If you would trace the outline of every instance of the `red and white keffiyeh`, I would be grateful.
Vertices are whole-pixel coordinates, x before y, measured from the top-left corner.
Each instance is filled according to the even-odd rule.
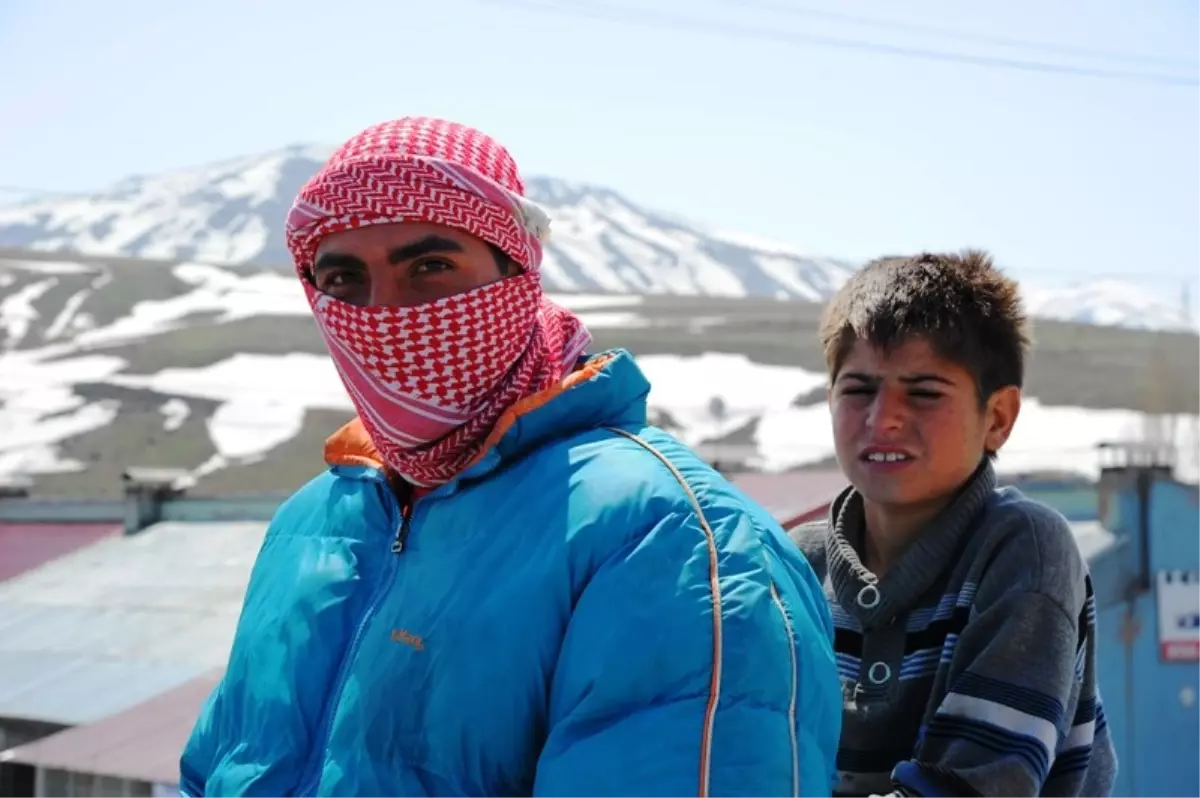
[[[375,125],[350,139],[301,190],[287,218],[287,242],[319,327],[363,425],[388,466],[413,485],[429,488],[450,480],[472,462],[501,414],[520,399],[557,384],[571,371],[591,339],[584,325],[572,314],[543,297],[538,271],[549,226],[545,212],[527,200],[514,160],[502,146],[479,131],[445,120],[411,117]],[[324,235],[367,225],[418,220],[455,227],[497,246],[526,269],[523,273],[453,296],[411,307],[357,307],[317,291],[310,280],[317,246]]]

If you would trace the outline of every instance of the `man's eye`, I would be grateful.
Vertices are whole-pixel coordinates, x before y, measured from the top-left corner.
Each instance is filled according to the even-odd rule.
[[[866,387],[854,387],[852,388],[846,388],[842,390],[842,395],[847,395],[864,396],[874,394],[874,389]]]
[[[342,287],[354,283],[356,275],[343,271],[336,272],[325,272],[317,279],[317,289],[323,291],[327,291],[330,289]]]
[[[415,276],[430,274],[453,270],[454,265],[446,260],[433,259],[416,262],[411,268],[410,273]]]

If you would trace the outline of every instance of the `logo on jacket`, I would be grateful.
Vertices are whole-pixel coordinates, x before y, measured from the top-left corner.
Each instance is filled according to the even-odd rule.
[[[424,644],[423,640],[420,636],[414,635],[404,629],[393,629],[391,632],[391,638],[392,642],[401,643],[410,646],[419,651],[424,650]]]

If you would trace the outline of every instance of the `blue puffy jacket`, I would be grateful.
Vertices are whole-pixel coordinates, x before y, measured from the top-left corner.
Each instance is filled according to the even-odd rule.
[[[804,559],[773,519],[673,438],[646,423],[648,383],[629,355],[619,350],[588,361],[561,386],[523,401],[502,419],[485,454],[458,478],[402,509],[360,424],[353,422],[327,444],[328,469],[279,507],[255,564],[225,676],[203,709],[180,762],[184,795],[827,795],[831,792],[841,717],[841,695],[832,648],[832,623],[820,585]],[[406,541],[398,555],[391,547],[402,525]]]

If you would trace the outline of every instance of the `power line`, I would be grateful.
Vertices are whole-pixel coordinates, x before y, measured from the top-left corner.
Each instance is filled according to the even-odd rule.
[[[1065,44],[1026,40],[1013,37],[984,34],[965,30],[876,18],[764,0],[722,0],[723,4],[733,7],[755,8],[787,15],[807,17],[884,30],[951,38],[957,40],[1062,55],[1117,61],[1123,61],[1192,69],[1196,67],[1196,62],[1188,59],[1086,48]]]
[[[0,194],[11,194],[54,199],[63,199],[85,197],[89,195],[84,192],[76,192],[40,189],[9,185],[0,185]]]
[[[621,23],[637,27],[692,31],[724,37],[735,37],[786,44],[848,50],[913,59],[1009,70],[1099,79],[1119,80],[1169,86],[1200,86],[1200,76],[1107,69],[928,49],[845,38],[743,25],[737,23],[704,19],[629,7],[589,5],[579,2],[553,5],[532,0],[469,0],[478,4],[553,13],[561,15]]]

